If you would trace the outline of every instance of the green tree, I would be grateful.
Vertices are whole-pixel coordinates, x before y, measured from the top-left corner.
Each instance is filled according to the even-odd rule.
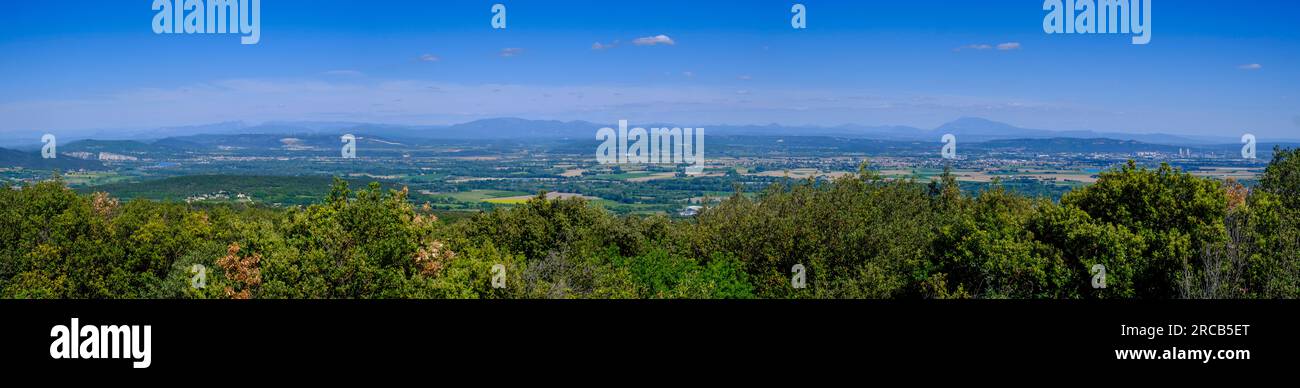
[[[1196,266],[1198,256],[1208,245],[1225,238],[1224,218],[1227,210],[1227,195],[1221,183],[1207,178],[1199,178],[1164,164],[1155,170],[1138,167],[1132,160],[1125,165],[1103,173],[1095,184],[1069,193],[1061,200],[1062,206],[1075,207],[1085,212],[1098,223],[1122,227],[1138,236],[1146,245],[1142,253],[1145,263],[1133,269],[1134,273],[1119,276],[1132,276],[1138,297],[1151,298],[1175,298],[1183,296],[1181,285],[1188,276],[1199,276],[1204,270]],[[1114,274],[1116,270],[1108,268],[1108,274]]]

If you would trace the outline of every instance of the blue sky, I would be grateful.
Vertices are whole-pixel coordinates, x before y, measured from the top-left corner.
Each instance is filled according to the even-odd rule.
[[[1127,35],[1049,35],[1043,32],[1042,1],[808,1],[808,29],[791,29],[790,1],[554,1],[532,0],[458,1],[262,0],[260,43],[242,46],[237,35],[153,34],[151,1],[24,1],[7,3],[0,15],[0,133],[29,133],[92,128],[143,128],[231,121],[324,120],[419,124],[441,124],[504,116],[544,119],[678,123],[684,125],[736,124],[907,125],[929,128],[960,117],[975,116],[1033,128],[1230,136],[1247,131],[1266,137],[1300,138],[1300,1],[1154,0],[1152,42],[1134,46]],[[495,2],[507,5],[507,29],[492,30],[490,8]],[[637,45],[637,38],[667,36],[673,44]]]

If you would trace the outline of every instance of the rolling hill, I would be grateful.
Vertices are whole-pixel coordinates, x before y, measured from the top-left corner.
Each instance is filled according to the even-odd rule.
[[[83,160],[64,156],[52,159],[45,159],[37,152],[26,152],[15,150],[0,148],[0,166],[5,168],[20,167],[28,169],[45,169],[76,170],[80,169],[93,170],[99,170],[106,169],[104,165],[96,161]]]

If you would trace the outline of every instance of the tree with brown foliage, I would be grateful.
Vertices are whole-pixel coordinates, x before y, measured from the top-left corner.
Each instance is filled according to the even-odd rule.
[[[243,257],[239,256],[240,246],[236,243],[231,243],[228,248],[227,255],[217,260],[217,264],[224,270],[226,279],[232,282],[237,287],[227,286],[225,290],[226,295],[233,299],[251,299],[252,291],[262,283],[260,265],[261,255],[257,253]]]

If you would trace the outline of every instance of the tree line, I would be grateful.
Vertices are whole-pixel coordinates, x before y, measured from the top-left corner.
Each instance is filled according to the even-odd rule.
[[[407,190],[386,189],[375,183],[356,189],[336,178],[325,201],[281,210],[244,204],[191,204],[138,199],[123,203],[105,193],[77,194],[58,179],[0,190],[0,297],[11,298],[967,298],[1092,299],[1295,298],[1300,294],[1300,165],[1296,150],[1277,150],[1256,187],[1195,176],[1167,165],[1147,169],[1131,162],[1101,173],[1097,183],[1068,192],[1059,201],[1021,196],[996,185],[976,194],[964,193],[951,173],[931,183],[885,179],[864,165],[857,174],[834,179],[776,182],[754,197],[737,193],[685,220],[661,216],[615,215],[580,198],[548,200],[541,195],[519,206],[495,209],[451,222],[440,220],[428,204],[414,204]],[[804,267],[804,287],[791,284],[795,265]],[[1097,287],[1098,268],[1105,268],[1104,287]]]

